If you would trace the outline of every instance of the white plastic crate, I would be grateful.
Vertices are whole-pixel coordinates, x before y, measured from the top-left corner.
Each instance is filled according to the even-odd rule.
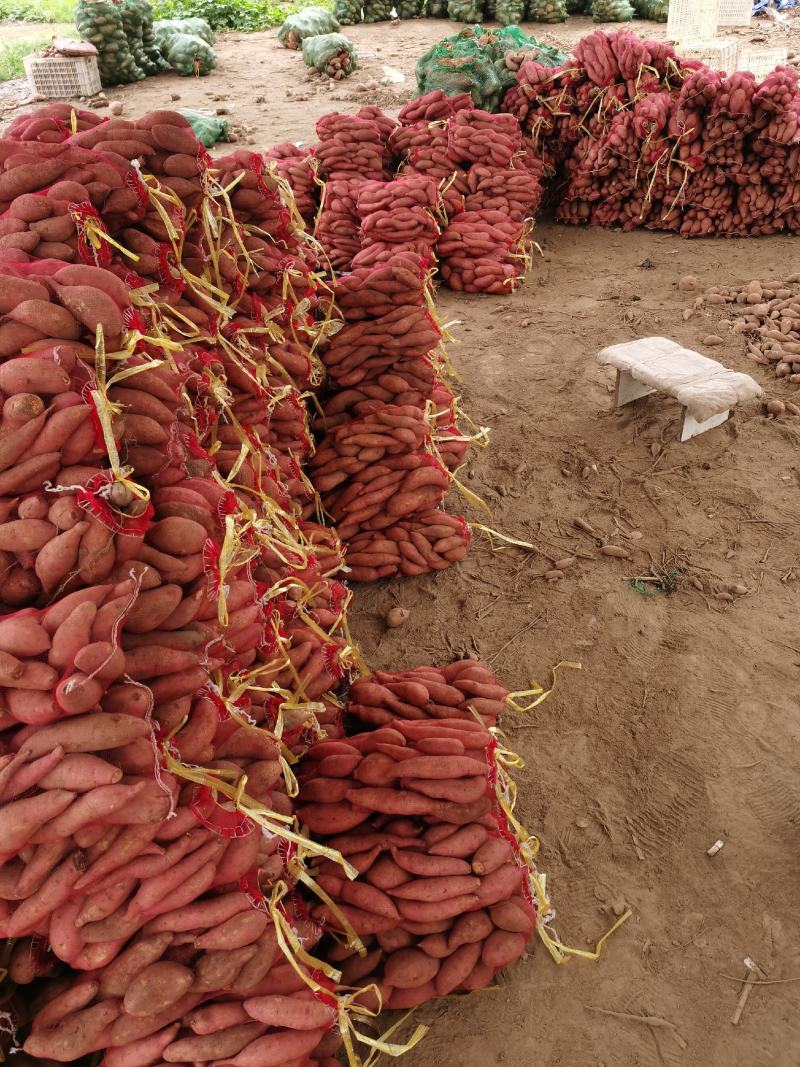
[[[28,82],[34,94],[41,97],[68,99],[83,96],[92,96],[102,89],[96,57],[38,56],[29,54],[23,60]]]
[[[769,73],[777,67],[786,64],[788,54],[786,48],[765,48],[743,47],[739,51],[738,70],[751,72],[759,82],[764,80]]]
[[[711,70],[731,73],[737,69],[738,41],[734,38],[719,37],[703,41],[696,41],[689,44],[680,45],[677,50],[680,57],[687,59],[698,60]]]
[[[689,42],[704,41],[714,38],[717,29],[721,0],[670,0],[668,9],[667,36],[668,40],[685,44]]]
[[[720,0],[720,5],[717,25],[721,28],[726,27],[745,27],[749,26],[752,18],[753,0]]]

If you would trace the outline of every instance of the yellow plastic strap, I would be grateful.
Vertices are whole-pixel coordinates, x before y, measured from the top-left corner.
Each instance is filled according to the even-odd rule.
[[[557,672],[562,669],[582,670],[582,663],[570,661],[562,661],[551,668],[551,681],[550,688],[544,690],[542,686],[534,680],[529,690],[516,691],[509,694],[506,699],[507,705],[515,711],[521,713],[528,712],[546,700],[555,689]],[[530,697],[534,697],[533,701],[526,706],[522,706],[519,701]]]

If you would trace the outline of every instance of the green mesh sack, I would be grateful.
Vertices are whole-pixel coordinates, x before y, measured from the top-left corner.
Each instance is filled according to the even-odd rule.
[[[395,0],[395,8],[398,18],[402,20],[406,20],[418,17],[424,13],[425,0]]]
[[[668,18],[669,0],[633,0],[633,5],[638,16],[645,19],[662,22],[666,22]]]
[[[426,13],[428,17],[443,19],[447,17],[447,0],[427,0],[426,5]]]
[[[483,31],[485,36],[477,36],[478,43],[487,48],[494,59],[495,69],[504,91],[516,83],[516,72],[524,59],[530,59],[544,66],[555,67],[565,62],[568,57],[566,53],[554,47],[539,42],[533,37],[528,37],[519,26],[509,25],[498,31]]]
[[[189,122],[195,135],[204,147],[210,148],[219,142],[228,142],[230,133],[230,125],[226,119],[218,116],[213,116],[200,112],[188,109],[180,109],[179,113],[183,115]]]
[[[129,46],[123,23],[120,6],[110,0],[79,0],[75,14],[75,24],[82,38],[97,47],[99,72],[102,84],[106,86],[131,83],[142,79],[146,76],[137,64]]]
[[[532,22],[553,23],[565,21],[567,17],[566,0],[528,0],[527,13],[527,20]]]
[[[333,9],[334,16],[341,25],[350,25],[362,22],[361,4],[361,0],[334,0]]]
[[[502,26],[507,27],[513,25],[517,25],[525,19],[526,4],[526,0],[496,0],[496,19]]]
[[[169,43],[166,58],[169,65],[175,72],[184,77],[195,75],[207,75],[215,68],[217,63],[215,51],[207,42],[200,37],[193,34],[185,34],[181,33],[172,37]]]
[[[394,5],[393,0],[363,0],[363,18],[365,23],[373,23],[391,20]]]
[[[164,52],[168,49],[169,42],[178,34],[187,34],[199,37],[209,45],[213,45],[215,41],[215,35],[209,23],[201,18],[184,18],[178,19],[157,20],[153,25],[154,34],[160,49]]]
[[[302,52],[304,63],[318,72],[338,80],[345,78],[357,68],[357,62],[353,44],[340,32],[303,39]]]
[[[461,22],[472,24],[479,22],[483,14],[483,0],[448,0],[447,8],[448,14],[448,18],[453,21]]]
[[[442,89],[448,96],[464,92],[470,93],[476,106],[489,111],[496,110],[503,94],[502,85],[495,69],[494,60],[489,50],[478,43],[474,34],[481,27],[472,27],[459,34],[439,42],[419,59],[416,66],[416,76],[420,95],[436,89]]]
[[[331,11],[314,7],[309,7],[288,16],[278,31],[278,39],[284,47],[295,50],[299,50],[303,40],[307,37],[339,32],[340,24],[334,16]]]
[[[631,20],[634,16],[634,11],[628,0],[592,0],[590,11],[595,22],[621,22]]]
[[[165,70],[167,65],[154,39],[153,28],[152,7],[148,0],[124,0],[119,6],[123,26],[131,53],[138,67],[148,76],[157,74]]]
[[[167,69],[167,63],[160,50],[154,32],[153,9],[149,0],[126,0],[128,4],[136,2],[140,8],[142,20],[141,28],[142,34],[142,48],[145,64],[142,68],[146,74],[157,74]]]

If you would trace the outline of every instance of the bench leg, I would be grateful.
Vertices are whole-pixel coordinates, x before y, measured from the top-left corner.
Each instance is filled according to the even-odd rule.
[[[627,371],[617,370],[615,403],[615,407],[621,407],[639,398],[655,393],[654,389],[638,381]]]
[[[707,420],[700,422],[696,421],[690,414],[686,408],[684,408],[680,436],[680,441],[684,442],[696,436],[721,425],[729,418],[730,409],[712,416]]]

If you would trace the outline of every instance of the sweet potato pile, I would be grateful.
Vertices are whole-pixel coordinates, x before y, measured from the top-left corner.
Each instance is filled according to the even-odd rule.
[[[307,773],[308,754],[345,736],[345,689],[360,667],[345,624],[350,592],[336,577],[348,557],[351,579],[426,572],[453,565],[469,549],[469,526],[439,508],[469,441],[456,427],[456,401],[442,378],[441,339],[428,286],[428,259],[380,237],[385,254],[339,280],[334,298],[300,214],[310,214],[312,173],[306,159],[283,145],[264,155],[240,151],[211,163],[179,114],[161,111],[130,123],[55,108],[26,116],[0,144],[3,243],[0,263],[0,934],[7,944],[9,1009],[20,1043],[19,1064],[87,1061],[102,1050],[106,1067],[183,1063],[265,1067],[331,1067],[352,1013],[334,959],[312,966],[306,953],[327,951],[308,861],[321,849],[296,816],[298,785],[330,767],[323,747]],[[453,728],[480,730],[479,771],[451,784],[413,786],[440,822],[463,814],[455,797],[496,781],[491,738],[471,715],[493,726],[507,696],[485,667],[471,662],[376,679],[353,696],[354,721],[431,720],[432,732],[407,740],[413,750],[454,749]],[[370,131],[362,153],[373,173],[357,177],[377,239],[387,212],[385,163],[392,123],[367,108],[354,125],[322,122],[322,129]],[[408,195],[427,198],[417,237],[430,243],[439,192],[426,180],[408,179]],[[453,984],[465,989],[504,964],[488,932],[485,967]],[[306,399],[328,373],[329,385],[312,436]],[[320,880],[357,873],[334,851],[326,850]],[[335,186],[342,157],[333,147],[321,156]],[[331,921],[349,929],[337,882]],[[515,894],[526,892],[528,868],[514,860]],[[323,503],[348,542],[318,519]],[[495,809],[486,798],[475,801],[475,822]],[[380,808],[364,815],[377,828]],[[536,916],[528,907],[525,941]]]
[[[600,30],[581,40],[569,64],[551,70],[527,60],[517,73],[518,85],[507,92],[503,108],[517,118],[549,173],[558,173],[556,218],[569,223],[672,230],[684,236],[748,236],[799,231],[798,200],[800,93],[797,71],[778,67],[760,85],[749,72],[721,75],[694,61],[680,60],[664,42],[643,41],[624,29],[608,35]]]
[[[334,945],[330,951],[348,984],[376,983],[388,1008],[406,1009],[459,990],[484,989],[498,971],[523,955],[535,926],[536,908],[529,888],[529,871],[505,817],[493,735],[468,713],[457,717],[429,718],[401,713],[374,731],[314,746],[302,770],[299,814],[314,832],[325,836],[359,870],[358,879],[348,882],[329,860],[319,865],[318,882],[337,906],[319,905],[314,911],[333,929],[345,930],[342,919],[362,938],[368,953],[361,956],[346,946]],[[424,697],[454,703],[440,671],[424,668],[385,678],[383,685],[365,681],[357,699],[384,700],[367,690],[382,689],[393,700],[416,709]],[[489,670],[481,665],[464,663],[444,673],[454,681],[468,678],[488,687]]]

